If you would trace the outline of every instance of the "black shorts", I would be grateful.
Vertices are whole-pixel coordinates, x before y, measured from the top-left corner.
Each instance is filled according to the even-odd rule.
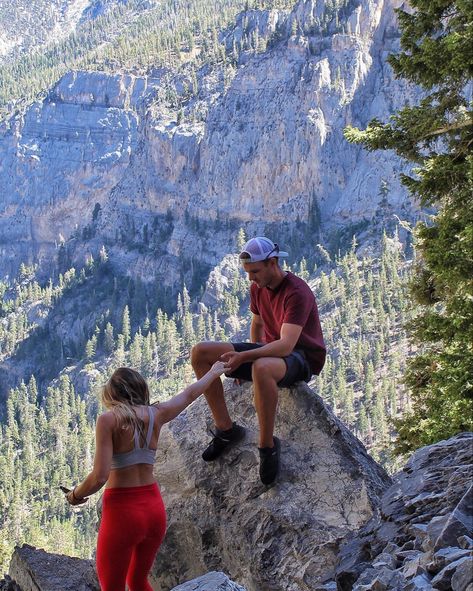
[[[289,356],[281,358],[286,362],[286,372],[284,376],[277,384],[282,387],[288,387],[299,381],[303,381],[307,382],[311,379],[312,373],[309,364],[303,351],[299,349],[295,349]],[[224,374],[228,377],[248,381],[252,381],[252,362],[244,363],[230,374]],[[259,343],[240,342],[232,344],[236,352],[240,352],[254,349],[262,347],[264,345]]]

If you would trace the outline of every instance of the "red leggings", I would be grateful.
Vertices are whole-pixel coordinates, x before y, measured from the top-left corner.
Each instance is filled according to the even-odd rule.
[[[102,591],[125,591],[125,582],[131,591],[153,591],[147,579],[148,574],[153,564],[157,552],[164,537],[166,526],[166,516],[164,506],[157,483],[144,486],[106,489],[103,498],[102,518],[98,535],[96,560],[97,572]]]

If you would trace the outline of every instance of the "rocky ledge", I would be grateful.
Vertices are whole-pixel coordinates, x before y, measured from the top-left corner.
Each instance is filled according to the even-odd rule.
[[[83,560],[62,555],[51,554],[26,544],[15,549],[10,566],[10,574],[0,581],[0,591],[100,591],[100,586],[97,580],[93,561]],[[246,591],[243,587],[231,581],[223,572],[210,572],[203,576],[176,587],[170,591]]]
[[[49,553],[25,544],[21,548],[16,547],[10,564],[9,573],[5,580],[0,581],[0,591],[101,591],[96,578],[94,562],[92,561]]]

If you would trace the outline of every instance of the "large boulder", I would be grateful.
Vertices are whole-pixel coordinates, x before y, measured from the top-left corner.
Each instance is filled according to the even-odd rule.
[[[214,463],[204,463],[200,454],[210,439],[205,425],[211,423],[209,411],[203,397],[162,431],[157,462],[157,475],[168,512],[168,528],[166,537],[155,563],[153,575],[159,590],[168,591],[178,584],[213,570],[223,571],[249,591],[295,591],[311,589],[332,573],[340,542],[349,531],[357,529],[373,515],[380,495],[391,483],[389,476],[367,453],[363,446],[308,386],[302,383],[291,389],[281,390],[275,431],[282,443],[281,473],[276,485],[268,489],[260,482],[258,473],[257,420],[252,404],[252,385],[237,387],[226,381],[226,396],[231,415],[248,429],[246,439]]]

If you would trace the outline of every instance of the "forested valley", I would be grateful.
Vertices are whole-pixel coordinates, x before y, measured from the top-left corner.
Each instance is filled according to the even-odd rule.
[[[0,472],[5,475],[0,484],[0,522],[3,532],[2,564],[6,565],[14,544],[25,542],[73,555],[90,556],[94,545],[96,520],[95,504],[91,503],[77,513],[64,502],[59,485],[70,485],[84,476],[91,466],[94,450],[94,425],[97,414],[101,411],[100,388],[115,368],[128,365],[139,370],[148,380],[154,400],[162,400],[176,393],[194,378],[188,357],[192,345],[201,340],[248,339],[249,322],[248,299],[249,282],[235,260],[229,264],[231,276],[214,306],[207,306],[190,297],[185,285],[169,309],[156,308],[152,299],[147,299],[145,290],[130,289],[119,312],[108,309],[100,315],[92,331],[67,346],[75,346],[75,359],[64,357],[64,345],[53,331],[59,318],[69,308],[60,306],[69,298],[80,300],[80,291],[85,289],[95,294],[97,309],[102,299],[114,302],[113,284],[118,285],[103,248],[96,262],[92,259],[81,269],[71,268],[54,281],[41,284],[35,279],[35,268],[23,266],[17,278],[0,283],[3,297],[0,324],[0,359],[4,368],[13,360],[18,368],[33,354],[41,371],[41,379],[32,374],[10,391],[2,406],[3,419],[0,434]],[[328,351],[327,363],[321,375],[311,382],[312,387],[365,444],[375,458],[392,471],[400,462],[392,452],[394,429],[392,420],[410,406],[408,393],[400,381],[409,349],[405,327],[413,312],[408,307],[407,286],[411,265],[398,235],[383,236],[379,256],[357,254],[356,237],[346,253],[333,256],[321,245],[314,246],[314,258],[301,259],[288,268],[309,282],[317,298]],[[240,246],[245,237],[242,229],[237,237]],[[73,309],[68,321],[81,311]]]

